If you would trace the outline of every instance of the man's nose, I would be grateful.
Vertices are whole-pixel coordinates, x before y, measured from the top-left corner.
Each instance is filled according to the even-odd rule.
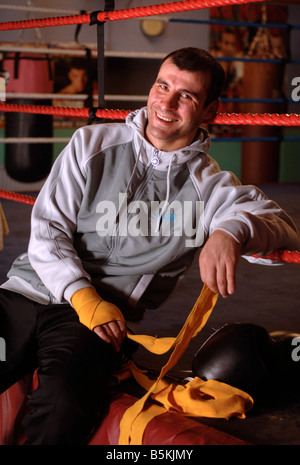
[[[178,97],[176,93],[173,93],[169,92],[169,93],[163,96],[161,103],[161,108],[166,111],[168,110],[172,110],[177,109],[178,103]]]

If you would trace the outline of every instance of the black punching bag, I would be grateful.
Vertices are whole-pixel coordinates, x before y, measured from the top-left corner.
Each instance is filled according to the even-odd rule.
[[[25,94],[28,93],[53,93],[53,81],[51,63],[49,57],[43,55],[12,53],[5,56],[3,66],[9,73],[9,80],[5,91]],[[49,174],[52,164],[52,156],[53,148],[52,143],[8,143],[5,147],[5,164],[6,170],[9,176],[14,179],[21,182],[34,182],[42,180]],[[32,137],[47,137],[51,138],[53,135],[52,124],[52,116],[26,113],[7,112],[5,118],[5,137],[15,138]],[[8,99],[7,103],[27,105],[51,105],[51,100],[40,100],[29,98],[24,97],[15,99]]]

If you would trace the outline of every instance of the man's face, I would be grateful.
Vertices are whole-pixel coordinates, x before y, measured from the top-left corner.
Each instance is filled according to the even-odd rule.
[[[146,128],[146,136],[153,145],[160,150],[171,151],[187,146],[192,142],[201,123],[213,118],[217,108],[217,102],[214,102],[206,107],[204,105],[207,97],[208,77],[199,72],[191,72],[181,70],[168,59],[161,67],[156,80],[150,91],[147,105],[148,117],[148,124]]]

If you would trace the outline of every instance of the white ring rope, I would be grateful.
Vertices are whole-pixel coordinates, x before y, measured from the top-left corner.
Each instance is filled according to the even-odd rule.
[[[13,10],[19,10],[23,12],[25,11],[32,12],[52,13],[62,15],[60,14],[71,15],[76,15],[81,14],[81,10],[63,9],[58,9],[50,8],[35,6],[22,5],[18,5],[0,4],[0,9]]]
[[[0,46],[0,52],[8,52],[35,53],[40,54],[63,55],[86,56],[86,51],[82,48],[73,48],[53,47],[45,47],[35,46],[35,47],[7,45],[2,43]],[[107,57],[143,58],[152,59],[156,59],[160,60],[165,57],[165,53],[149,52],[127,51],[105,51],[104,54]],[[97,58],[97,52],[95,44],[81,44],[92,50],[91,51],[91,54]]]
[[[43,93],[25,93],[7,92],[5,95],[6,99],[26,99],[26,98],[35,100],[44,99],[67,100],[84,100],[88,98],[88,94],[65,94]],[[149,97],[146,95],[141,95],[111,94],[107,94],[104,96],[106,100],[115,101],[146,101]],[[98,95],[93,95],[93,99],[98,99]]]
[[[9,144],[12,143],[65,143],[69,142],[70,138],[54,138],[56,137],[50,138],[46,138],[26,137],[19,137],[21,138],[13,137],[6,137],[8,138],[3,137],[5,138],[0,138],[0,143],[5,143]]]

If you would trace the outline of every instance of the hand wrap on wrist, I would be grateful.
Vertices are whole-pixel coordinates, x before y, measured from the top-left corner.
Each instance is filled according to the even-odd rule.
[[[72,306],[73,306],[79,317],[80,322],[92,330],[97,326],[107,323],[113,320],[120,320],[124,321],[124,317],[118,307],[113,304],[102,299],[94,288],[90,287],[80,289],[80,290],[74,293],[71,299]]]

